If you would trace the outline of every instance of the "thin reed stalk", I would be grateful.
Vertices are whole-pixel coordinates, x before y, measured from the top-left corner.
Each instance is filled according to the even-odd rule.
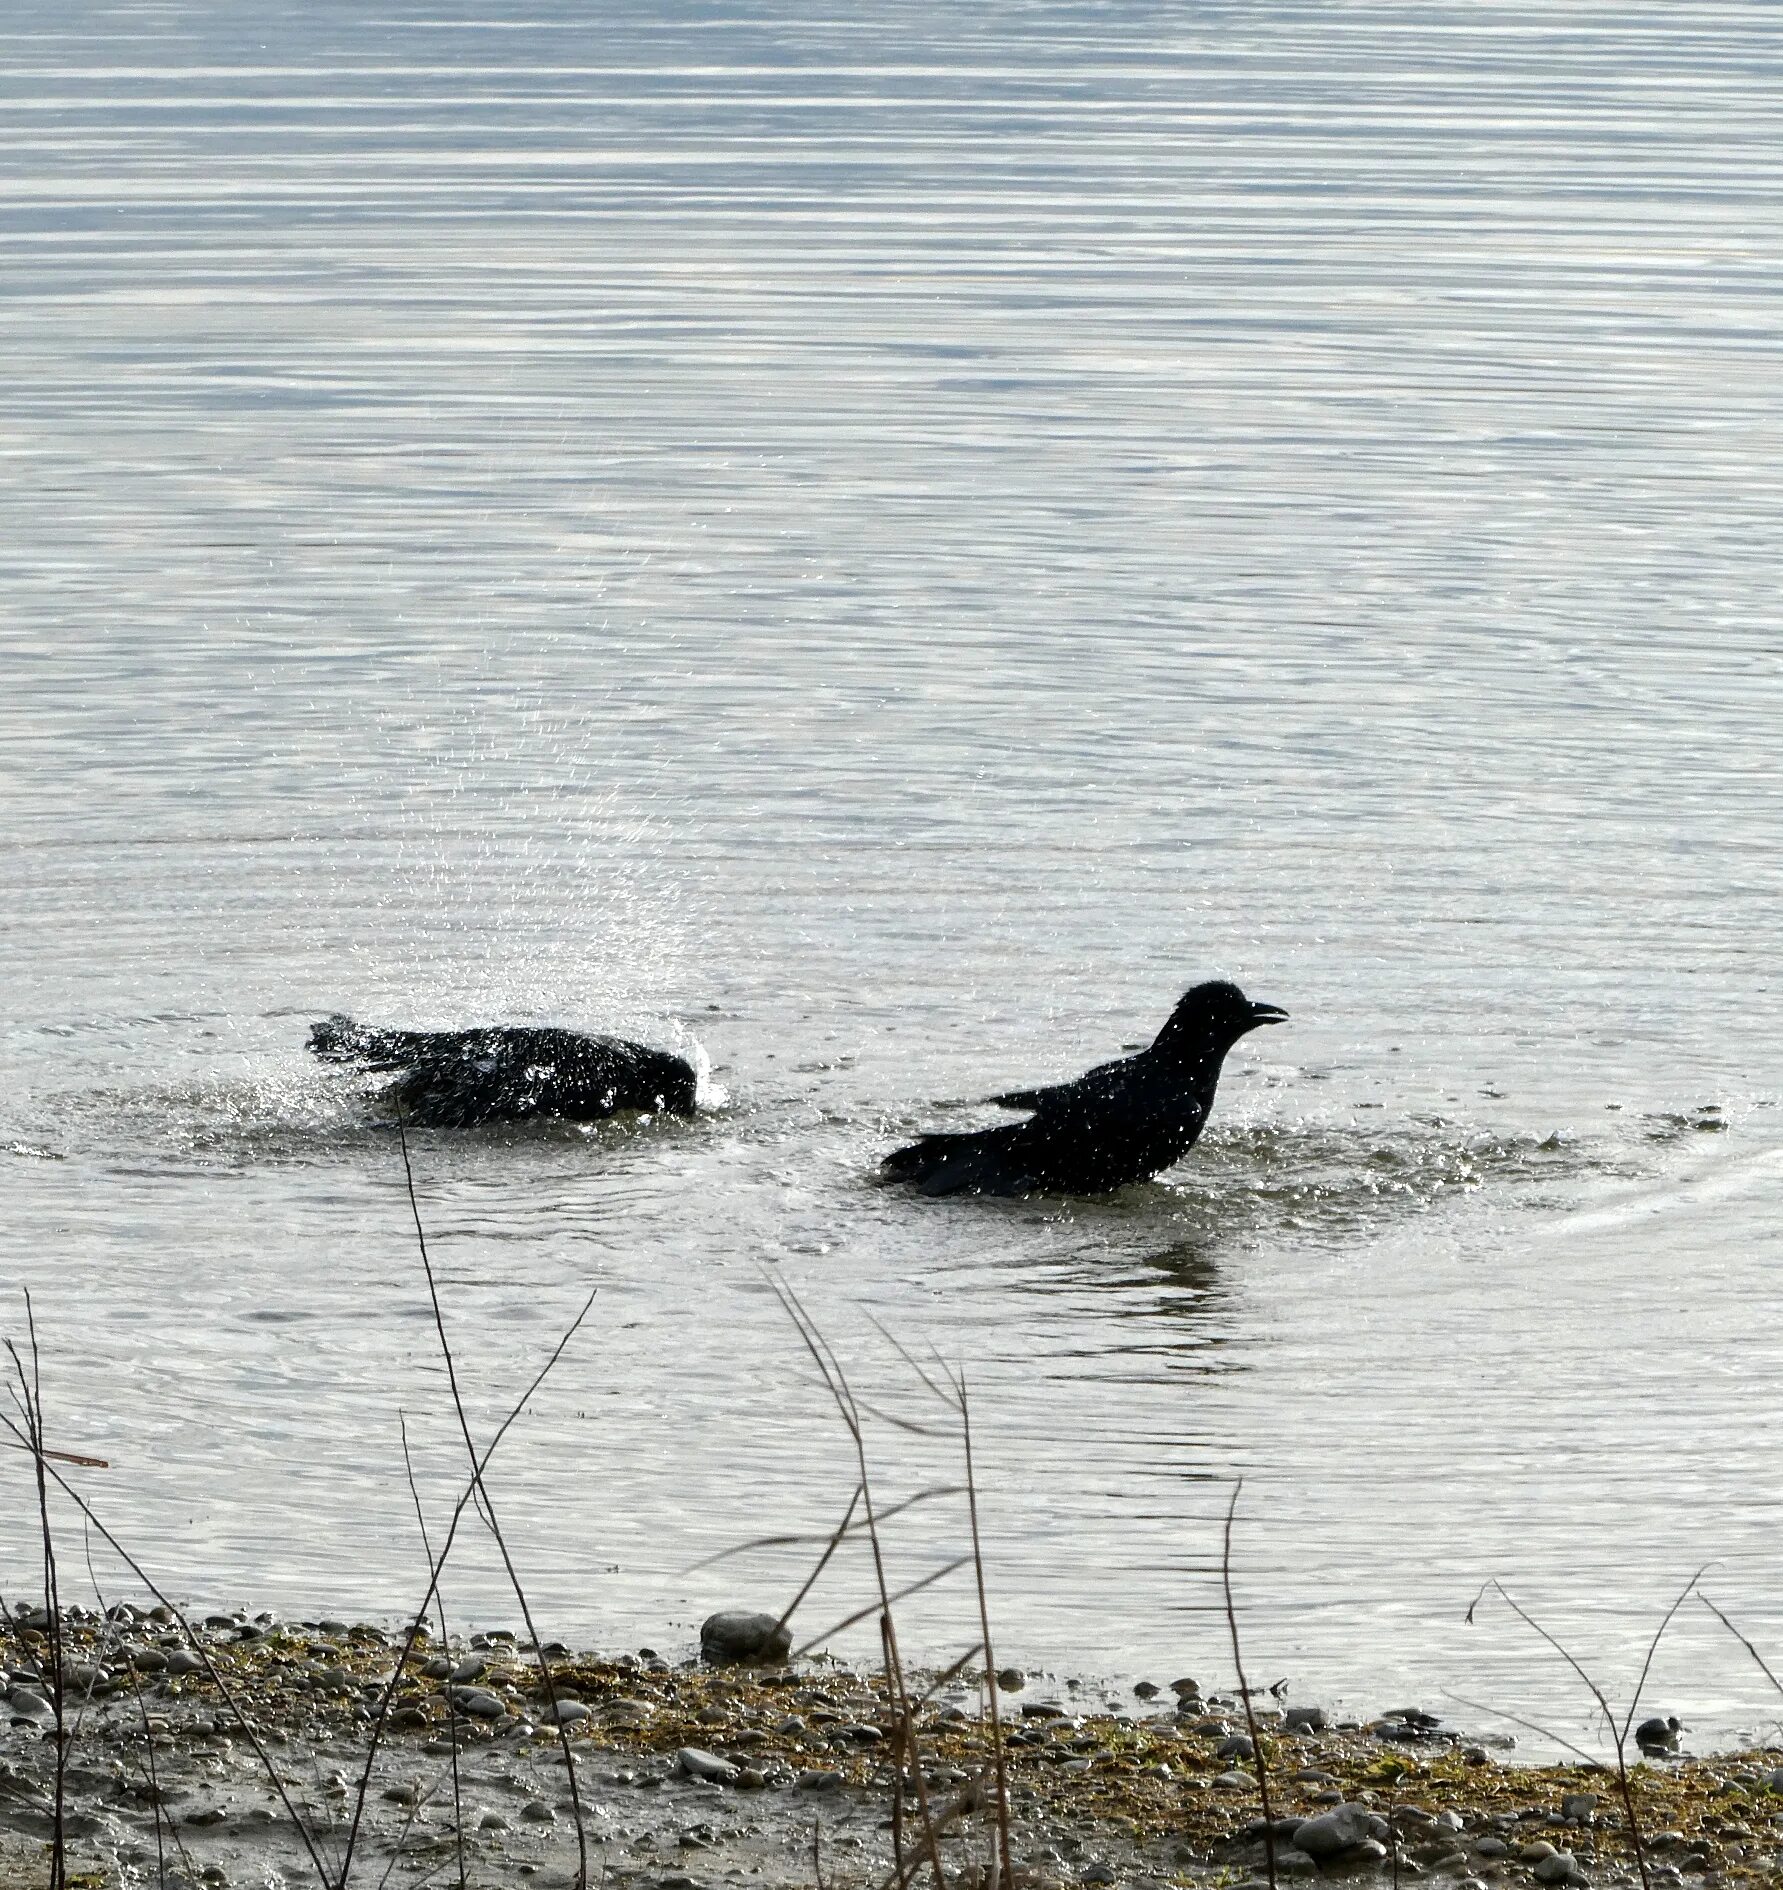
[[[23,1291],[30,1361],[29,1374],[15,1344],[9,1339],[6,1347],[18,1376],[13,1399],[23,1418],[25,1444],[32,1456],[41,1546],[41,1565],[49,1665],[48,1686],[54,1721],[55,1753],[49,1890],[67,1890],[66,1800],[69,1747],[66,1692],[66,1657],[62,1631],[59,1576],[49,1498],[49,1472],[41,1378],[41,1357],[30,1291]]]
[[[563,1755],[578,1846],[578,1868],[574,1890],[589,1890],[589,1853],[587,1823],[568,1726],[560,1714],[556,1683],[533,1617],[531,1606],[487,1487],[463,1399],[420,1210],[406,1130],[399,1117],[397,1126],[406,1187],[422,1266],[426,1278],[435,1327],[447,1373],[452,1402],[471,1467],[471,1483],[513,1589],[536,1658],[554,1728]]]
[[[1613,1741],[1615,1760],[1615,1774],[1629,1836],[1643,1890],[1651,1890],[1651,1876],[1644,1837],[1637,1811],[1626,1751],[1628,1739],[1661,1641],[1681,1607],[1694,1591],[1710,1564],[1705,1564],[1694,1572],[1662,1617],[1652,1637],[1626,1711],[1619,1720],[1601,1686],[1566,1647],[1515,1600],[1496,1576],[1484,1583],[1468,1609],[1465,1619],[1471,1623],[1482,1600],[1493,1593],[1521,1620],[1564,1660],[1593,1698]]]
[[[459,1743],[455,1723],[452,1728],[450,1767],[456,1843],[456,1857],[460,1890],[465,1890],[467,1870],[462,1820],[463,1808]],[[415,1475],[404,1414],[399,1412],[399,1431],[406,1478],[416,1516],[424,1552],[430,1567],[433,1563],[433,1553],[423,1505]],[[436,1591],[435,1602],[442,1648],[448,1644],[449,1637],[443,1595]]]
[[[1276,1890],[1277,1880],[1274,1827],[1265,1751],[1242,1661],[1239,1629],[1231,1575],[1231,1553],[1234,1522],[1244,1479],[1240,1478],[1234,1484],[1224,1525],[1221,1569],[1224,1606],[1234,1663],[1257,1774],[1264,1827],[1264,1849],[1266,1874],[1272,1890]]]
[[[770,1278],[770,1284],[810,1355],[847,1431],[853,1445],[878,1598],[876,1606],[863,1612],[879,1614],[894,1783],[892,1814],[893,1848],[899,1884],[907,1879],[903,1837],[905,1776],[907,1768],[917,1802],[925,1857],[933,1875],[935,1890],[948,1890],[892,1613],[895,1599],[889,1584],[859,1405],[840,1361],[796,1294],[783,1280]],[[945,1569],[902,1592],[913,1593],[949,1571]]]

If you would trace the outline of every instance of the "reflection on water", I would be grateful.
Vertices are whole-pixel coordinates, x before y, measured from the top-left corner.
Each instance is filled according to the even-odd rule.
[[[395,1147],[353,1082],[305,1064],[307,1020],[332,1009],[417,1026],[528,1016],[707,1046],[724,1103],[696,1122],[414,1139],[417,1169],[478,1424],[491,1426],[592,1285],[598,1314],[506,1448],[506,1508],[560,1632],[660,1641],[720,1600],[784,1596],[797,1572],[768,1553],[688,1577],[701,1555],[772,1528],[830,1527],[851,1472],[767,1279],[795,1282],[877,1401],[913,1395],[875,1324],[969,1367],[979,1397],[996,1594],[1024,1662],[1206,1674],[1222,1659],[1212,1571],[1229,1479],[1247,1478],[1240,1583],[1260,1663],[1360,1705],[1462,1689],[1567,1725],[1565,1688],[1517,1639],[1460,1623],[1491,1572],[1609,1669],[1643,1650],[1649,1608],[1707,1553],[1760,1641],[1783,1646],[1770,1569],[1777,1496],[1753,1466],[1783,1362],[1776,1294],[1775,778],[1780,46],[1765,6],[1539,11],[1511,5],[948,8],[885,0],[830,21],[754,3],[712,18],[637,6],[437,9],[74,13],[25,1],[0,22],[0,232],[7,242],[5,664],[0,704],[0,1172],[8,1182],[7,1275],[34,1285],[58,1423],[114,1463],[110,1512],[175,1586],[212,1599],[393,1610],[415,1599],[396,1415],[408,1412],[430,1494],[457,1474]],[[957,1099],[1073,1074],[1151,1032],[1187,982],[1223,972],[1287,1005],[1292,1026],[1230,1060],[1211,1132],[1179,1172],[1108,1202],[922,1202],[867,1186],[877,1155]],[[1690,1627],[1656,1683],[1696,1728],[1735,1728],[1749,1683]],[[928,1593],[909,1638],[937,1651],[970,1628],[966,1599]],[[945,1442],[881,1439],[897,1487],[942,1473]],[[500,1613],[499,1572],[472,1554],[453,1605]],[[918,1570],[957,1524],[918,1512],[898,1553]]]

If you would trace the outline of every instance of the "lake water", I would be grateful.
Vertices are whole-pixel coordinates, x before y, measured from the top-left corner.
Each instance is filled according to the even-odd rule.
[[[1692,1569],[1776,1663],[1783,1656],[1778,902],[1783,704],[1783,48],[1769,4],[858,5],[411,4],[176,8],[15,0],[0,31],[0,445],[6,469],[0,717],[0,1136],[6,1278],[33,1287],[55,1437],[112,1461],[84,1487],[163,1582],[198,1601],[391,1615],[419,1595],[399,1412],[436,1525],[460,1472],[398,1161],[353,1084],[305,1059],[307,1022],[327,1010],[416,1025],[532,1016],[701,1044],[727,1100],[694,1124],[415,1140],[416,1171],[475,1423],[487,1432],[592,1286],[591,1320],[501,1455],[495,1485],[542,1623],[569,1639],[682,1649],[710,1607],[786,1600],[810,1551],[778,1547],[693,1566],[756,1535],[829,1528],[853,1481],[844,1439],[770,1285],[794,1287],[881,1410],[938,1416],[876,1325],[970,1373],[1002,1657],[1092,1676],[1225,1679],[1218,1522],[1244,1477],[1235,1571],[1254,1673],[1322,1701],[1586,1723],[1566,1672],[1504,1609],[1462,1616],[1494,1574],[1620,1687]],[[1186,983],[1227,974],[1294,1016],[1237,1049],[1207,1141],[1169,1178],[1106,1202],[927,1202],[865,1185],[883,1149],[997,1088],[1063,1077],[1152,1034]],[[1764,1728],[1783,1707],[1742,1651],[1693,1603],[1661,1658],[1651,1699],[1710,1741]],[[954,1473],[952,1444],[872,1421],[886,1499]],[[958,1509],[937,1501],[892,1524],[894,1576],[913,1581],[960,1545]],[[972,1637],[958,1578],[909,1603],[906,1644],[940,1657]],[[513,1619],[487,1544],[471,1543],[447,1596],[460,1621]],[[800,1617],[813,1633],[864,1598],[864,1569],[837,1565]],[[0,1550],[9,1593],[32,1567],[23,1527]]]

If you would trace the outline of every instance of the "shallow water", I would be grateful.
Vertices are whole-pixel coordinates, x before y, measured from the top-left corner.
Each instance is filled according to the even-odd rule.
[[[477,1422],[487,1428],[594,1286],[591,1320],[505,1450],[499,1491],[542,1617],[568,1638],[684,1640],[710,1605],[788,1595],[805,1551],[771,1548],[690,1573],[723,1545],[832,1523],[852,1487],[846,1450],[771,1284],[799,1292],[878,1405],[921,1418],[926,1396],[873,1323],[970,1371],[1004,1654],[1075,1671],[1223,1678],[1218,1521],[1243,1475],[1237,1573],[1256,1672],[1358,1707],[1469,1698],[1578,1730],[1566,1675],[1508,1614],[1462,1615],[1492,1574],[1618,1678],[1691,1570],[1776,1655],[1779,1174],[1777,453],[1782,55],[1765,7],[1302,6],[773,9],[517,7],[310,10],[299,32],[253,8],[13,8],[0,32],[7,498],[0,1149],[9,1273],[34,1287],[58,1434],[114,1461],[92,1484],[107,1516],[175,1590],[210,1600],[387,1612],[414,1600],[417,1553],[397,1413],[437,1519],[458,1464],[396,1150],[349,1081],[305,1063],[306,1022],[327,1009],[420,1025],[530,1015],[702,1044],[726,1099],[698,1123],[415,1140],[418,1186]],[[923,1203],[864,1185],[890,1139],[1148,1038],[1184,983],[1221,973],[1294,1014],[1235,1053],[1209,1139],[1175,1175],[1107,1203]],[[1662,1655],[1652,1703],[1723,1739],[1777,1712],[1743,1653],[1693,1608]],[[955,1474],[950,1444],[878,1428],[889,1493]],[[943,1586],[911,1602],[907,1640],[937,1655],[970,1638],[968,1595]],[[913,1579],[959,1543],[959,1516],[939,1503],[900,1519],[896,1565]],[[512,1615],[480,1543],[449,1595],[467,1619]],[[860,1595],[863,1570],[833,1573],[806,1610],[813,1632]]]

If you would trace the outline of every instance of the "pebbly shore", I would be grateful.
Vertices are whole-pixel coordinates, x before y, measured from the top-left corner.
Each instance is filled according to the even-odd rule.
[[[63,1622],[64,1830],[72,1883],[220,1890],[225,1886],[337,1882],[352,1837],[352,1883],[571,1886],[586,1846],[590,1879],[651,1890],[714,1890],[726,1884],[874,1887],[893,1876],[898,1851],[955,1890],[984,1890],[996,1840],[989,1705],[994,1694],[1003,1730],[1017,1890],[1152,1884],[1263,1885],[1272,1858],[1278,1881],[1435,1879],[1454,1890],[1531,1885],[1638,1885],[1783,1883],[1783,1748],[1706,1758],[1629,1758],[1642,1854],[1637,1858],[1616,1774],[1584,1765],[1521,1766],[1409,1706],[1366,1722],[1332,1720],[1316,1705],[1253,1701],[1275,1821],[1262,1824],[1257,1762],[1241,1701],[1183,1680],[1125,1685],[967,1673],[929,1680],[911,1714],[920,1764],[894,1761],[898,1725],[882,1677],[827,1660],[760,1665],[668,1661],[651,1650],[600,1656],[548,1644],[549,1689],[536,1650],[499,1631],[444,1644],[422,1635],[398,1672],[405,1636],[375,1625],[218,1615],[183,1628],[168,1609],[116,1606],[103,1616],[73,1609]],[[47,1617],[22,1610],[0,1638],[0,1886],[44,1885],[55,1816],[56,1723]],[[919,1790],[936,1840],[924,1839]]]

